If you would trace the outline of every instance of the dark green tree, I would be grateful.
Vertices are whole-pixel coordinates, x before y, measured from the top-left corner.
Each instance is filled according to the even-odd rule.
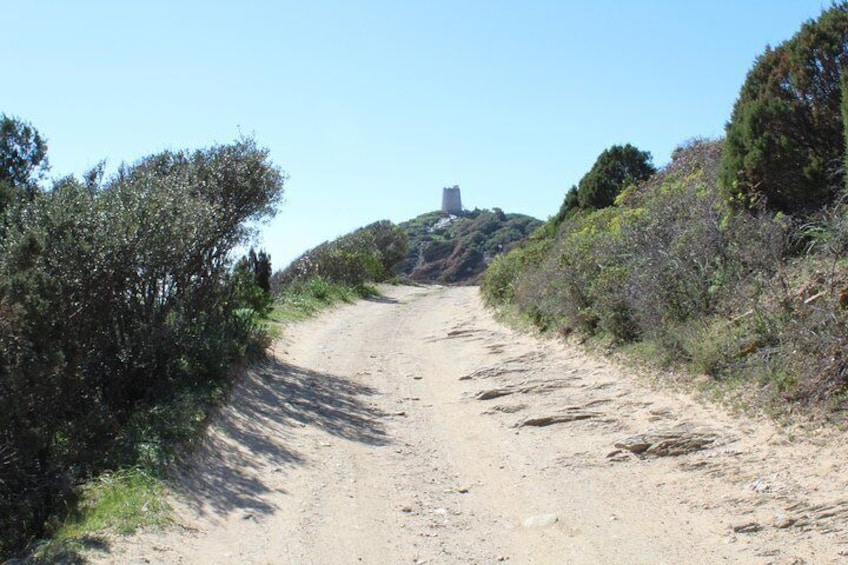
[[[270,284],[270,278],[272,274],[271,255],[261,249],[258,254],[255,255],[255,259],[253,263],[253,271],[255,283],[261,290],[267,294],[270,294],[271,289]]]
[[[270,255],[263,250],[258,253],[251,247],[248,253],[237,262],[233,271],[233,277],[236,302],[242,307],[249,308],[262,316],[271,310],[273,303],[273,298],[270,292],[270,284],[271,270]]]
[[[41,179],[48,168],[47,149],[46,142],[31,124],[18,118],[0,114],[0,211],[4,210],[16,197],[23,195],[31,198],[37,190],[36,182]]]
[[[848,60],[848,3],[840,2],[821,14],[819,19],[806,22],[794,37],[775,48],[769,48],[757,59],[742,88],[726,130],[726,139],[721,168],[721,181],[727,196],[749,205],[764,203],[770,208],[788,213],[801,213],[814,210],[829,202],[842,187],[844,146],[841,77]]]
[[[848,127],[845,126],[848,124],[848,73],[842,75],[840,84],[841,94],[841,111],[843,123],[843,147],[844,151],[843,162],[843,171],[848,170]],[[848,190],[848,175],[844,176],[845,189]]]
[[[577,185],[573,185],[566,194],[562,204],[557,214],[552,218],[552,222],[555,227],[558,226],[566,219],[579,209],[580,205]]]
[[[36,129],[29,123],[14,117],[10,117],[5,114],[0,114],[0,182],[5,182],[15,187],[24,187],[33,181],[38,180],[48,167],[47,152],[47,144]]]
[[[269,254],[262,250],[257,253],[252,246],[247,255],[241,258],[236,265],[236,270],[240,269],[248,273],[251,281],[256,287],[267,293],[270,292],[271,261]]]
[[[579,181],[577,192],[577,197],[580,208],[587,209],[600,209],[612,205],[620,192],[628,186],[647,179],[657,171],[651,161],[651,156],[649,152],[642,151],[630,144],[624,145],[614,145],[599,155],[591,170]]]

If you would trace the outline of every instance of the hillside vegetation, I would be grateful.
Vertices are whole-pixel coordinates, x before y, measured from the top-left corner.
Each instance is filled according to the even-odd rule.
[[[274,274],[270,282],[276,295],[309,281],[322,281],[362,288],[366,283],[383,282],[395,276],[397,266],[406,256],[408,246],[407,235],[391,222],[383,219],[331,241],[325,242],[305,252],[284,269]]]
[[[675,366],[684,365],[721,383],[741,384],[758,395],[759,401],[782,409],[797,402],[836,411],[848,408],[848,210],[845,203],[845,118],[848,114],[848,81],[843,73],[848,61],[848,5],[840,2],[806,25],[791,39],[758,58],[748,76],[727,126],[727,139],[689,141],[676,150],[670,163],[653,173],[649,154],[616,146],[603,153],[579,186],[569,191],[559,212],[519,247],[493,261],[482,283],[483,294],[490,305],[515,307],[541,328],[600,340]],[[633,156],[644,165],[645,176],[619,174],[633,169]],[[591,186],[604,188],[603,198],[587,198]]]
[[[376,222],[331,241],[325,242],[305,252],[284,269],[274,274],[271,282],[275,293],[314,280],[343,284],[361,288],[368,283],[400,279],[431,283],[462,284],[476,284],[493,258],[507,251],[538,228],[543,222],[522,214],[506,214],[497,208],[492,211],[484,210],[466,211],[459,215],[446,215],[438,211],[423,214],[411,220],[396,225],[387,220]]]
[[[397,225],[408,237],[408,250],[404,259],[398,266],[398,273],[414,281],[450,284],[477,284],[489,263],[497,256],[508,251],[542,224],[539,220],[525,215],[512,213],[508,214],[499,209],[479,210],[467,211],[455,216],[446,216],[440,212],[427,213]]]

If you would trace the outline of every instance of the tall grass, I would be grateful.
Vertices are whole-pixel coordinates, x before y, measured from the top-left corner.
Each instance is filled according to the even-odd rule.
[[[269,318],[272,322],[281,323],[302,320],[313,316],[319,312],[337,303],[352,303],[359,299],[373,297],[379,294],[375,287],[365,284],[353,285],[331,281],[322,277],[311,277],[306,279],[294,281],[282,288]]]

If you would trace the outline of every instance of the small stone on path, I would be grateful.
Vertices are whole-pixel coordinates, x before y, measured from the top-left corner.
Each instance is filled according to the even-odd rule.
[[[761,525],[756,522],[749,522],[733,526],[732,529],[734,533],[752,533],[760,531],[762,529]]]
[[[775,520],[774,527],[778,529],[785,529],[790,527],[794,525],[796,521],[795,519],[784,515],[778,515]]]
[[[540,514],[538,515],[530,516],[524,519],[522,523],[524,528],[542,528],[550,526],[558,522],[558,516],[555,514]]]

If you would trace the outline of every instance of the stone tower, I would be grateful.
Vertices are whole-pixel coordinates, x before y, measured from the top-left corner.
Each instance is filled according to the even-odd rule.
[[[462,207],[460,189],[458,185],[454,185],[453,187],[445,187],[443,190],[441,212],[445,214],[451,214],[456,215],[462,213]]]

